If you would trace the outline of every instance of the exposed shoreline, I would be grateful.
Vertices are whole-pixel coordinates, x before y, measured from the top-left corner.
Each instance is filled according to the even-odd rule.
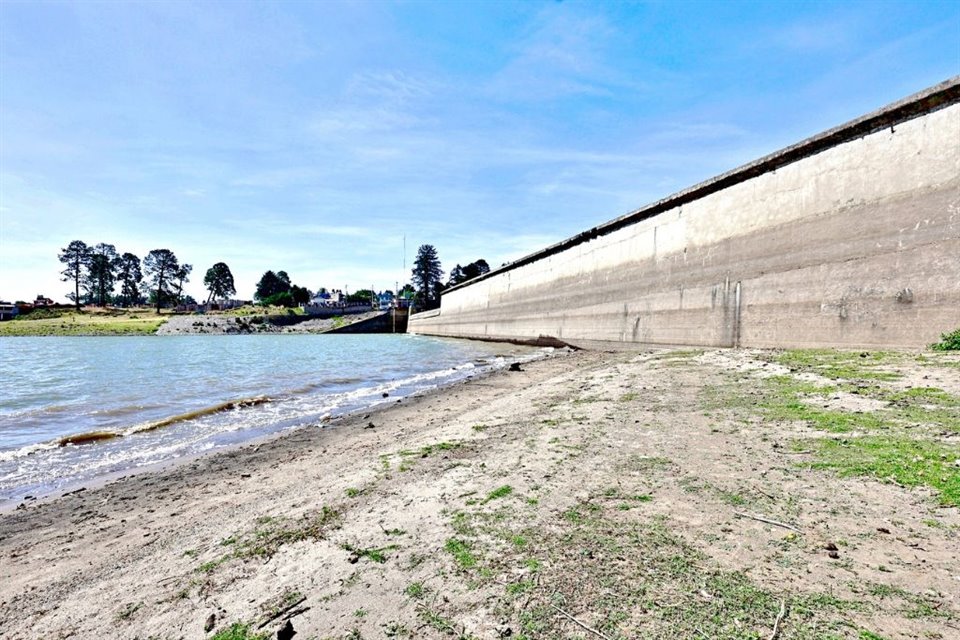
[[[378,311],[323,317],[271,313],[240,315],[227,313],[191,314],[186,313],[159,315],[141,310],[130,313],[118,309],[106,312],[99,310],[78,315],[71,310],[51,317],[14,319],[0,323],[0,338],[15,337],[94,337],[188,335],[244,335],[289,333],[298,334],[308,333],[313,334],[333,332],[375,318],[384,312]]]
[[[778,453],[794,438],[810,438],[809,426],[740,417],[703,406],[700,393],[732,380],[743,397],[756,393],[767,355],[748,352],[580,352],[525,364],[521,372],[503,371],[409,399],[376,412],[344,417],[331,428],[305,428],[147,473],[140,473],[0,515],[0,637],[204,638],[241,621],[274,635],[288,619],[301,637],[469,637],[551,638],[585,632],[556,609],[611,637],[685,637],[687,619],[713,637],[752,630],[768,638],[782,602],[788,604],[779,637],[857,637],[862,629],[892,640],[934,632],[946,638],[960,629],[959,509],[938,504],[936,492],[796,466],[810,455]],[[960,367],[920,369],[904,360],[905,378],[960,394]],[[729,625],[726,633],[700,614],[720,605]],[[794,525],[800,533],[736,514]],[[637,581],[645,581],[643,607],[635,604]],[[659,564],[667,551],[673,564]]]

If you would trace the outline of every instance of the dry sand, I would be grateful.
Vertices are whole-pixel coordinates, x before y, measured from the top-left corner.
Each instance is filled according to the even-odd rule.
[[[772,364],[763,352],[718,351],[702,353],[581,352],[525,365],[522,372],[502,372],[324,428],[306,428],[283,437],[36,504],[0,516],[0,635],[4,638],[207,638],[243,622],[250,637],[343,638],[909,638],[960,638],[960,516],[956,507],[941,507],[934,491],[809,468],[809,454],[789,452],[792,439],[818,436],[804,423],[772,421],[716,405],[717,390],[747,399]],[[959,389],[960,367],[945,366],[931,374],[914,362],[907,377]]]

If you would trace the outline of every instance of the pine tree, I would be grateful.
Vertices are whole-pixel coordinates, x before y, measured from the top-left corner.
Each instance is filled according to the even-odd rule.
[[[418,303],[425,309],[434,308],[439,305],[439,297],[438,284],[440,284],[443,273],[436,249],[431,245],[421,245],[414,261],[414,267],[412,271],[412,280],[417,292]]]
[[[140,295],[139,286],[143,278],[140,259],[134,254],[127,252],[122,255],[119,260],[117,278],[120,282],[121,286],[121,295],[126,305],[135,305],[139,303],[140,299]]]
[[[143,261],[144,268],[147,277],[152,285],[155,292],[155,299],[157,307],[157,313],[160,313],[161,307],[165,300],[171,297],[171,293],[168,289],[171,281],[176,278],[176,274],[180,267],[177,259],[174,253],[167,249],[156,249],[150,251]]]
[[[66,248],[62,249],[58,257],[61,262],[67,266],[61,273],[64,282],[74,281],[75,291],[67,296],[72,298],[78,311],[80,308],[80,285],[84,275],[84,270],[89,263],[91,250],[86,243],[80,240],[75,240],[70,242]]]
[[[115,286],[118,267],[120,259],[114,245],[99,243],[91,249],[87,265],[87,280],[85,286],[89,294],[89,301],[103,308],[109,302]]]
[[[228,265],[222,262],[218,262],[208,269],[204,278],[204,284],[207,288],[209,292],[208,303],[213,299],[226,299],[235,294],[236,292],[233,276]]]

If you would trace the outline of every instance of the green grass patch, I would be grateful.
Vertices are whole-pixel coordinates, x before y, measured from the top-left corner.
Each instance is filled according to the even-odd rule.
[[[446,551],[450,553],[459,567],[466,570],[477,566],[477,560],[471,549],[470,545],[466,542],[460,539],[452,538],[447,540],[445,547]]]
[[[483,501],[483,503],[488,503],[494,500],[508,496],[512,494],[514,490],[511,485],[504,485],[492,491],[491,491]]]
[[[811,372],[833,380],[876,380],[887,381],[899,379],[903,376],[899,373],[878,369],[881,367],[896,364],[904,355],[890,352],[858,352],[834,350],[792,350],[781,353],[776,359],[778,363],[791,369]]]
[[[404,590],[405,595],[413,599],[421,599],[426,593],[426,588],[422,582],[412,582]]]
[[[960,447],[894,436],[867,436],[846,440],[823,439],[816,441],[816,459],[811,468],[834,470],[842,476],[866,476],[887,481],[891,480],[908,487],[926,486],[937,490],[940,502],[945,505],[960,506],[960,468],[955,464],[960,457]]]
[[[701,356],[705,351],[702,349],[678,349],[659,354],[653,357],[654,360],[670,362],[668,361],[682,361]]]
[[[216,633],[210,640],[266,640],[270,637],[270,633],[258,633],[251,630],[251,626],[246,623],[234,623],[229,627]]]
[[[132,313],[128,310],[90,312],[60,311],[53,313],[36,315],[38,311],[7,322],[0,323],[0,336],[103,336],[152,335],[168,319],[168,315],[159,316],[154,312],[139,311]]]
[[[416,450],[402,450],[398,453],[403,457],[418,457],[425,458],[439,452],[452,451],[462,447],[464,443],[458,442],[450,442],[445,441],[434,444],[426,445]]]
[[[614,503],[607,509],[596,509],[592,503],[580,503],[565,513],[559,521],[536,531],[524,548],[500,550],[499,555],[485,555],[495,573],[522,566],[537,573],[536,580],[528,576],[514,579],[504,585],[506,595],[499,614],[512,617],[511,627],[518,638],[567,638],[576,635],[568,620],[557,614],[557,610],[589,612],[589,625],[608,638],[724,638],[755,639],[767,636],[784,598],[790,606],[789,629],[783,637],[817,640],[850,628],[843,615],[860,604],[821,594],[794,596],[761,588],[743,573],[713,567],[708,555],[668,529],[665,520],[638,522],[617,517]],[[533,561],[535,569],[528,564],[533,556],[545,561]],[[523,602],[522,610],[516,606],[515,602]]]

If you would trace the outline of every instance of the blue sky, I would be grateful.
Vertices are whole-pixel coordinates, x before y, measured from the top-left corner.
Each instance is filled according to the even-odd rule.
[[[31,299],[40,292],[61,301],[71,286],[59,280],[58,250],[74,239],[110,243],[142,257],[153,248],[168,248],[195,268],[187,292],[203,298],[202,273],[218,260],[232,267],[240,296],[249,297],[265,269],[282,270],[307,288],[391,288],[406,281],[417,245],[435,244],[445,270],[481,258],[497,266],[960,73],[960,3],[952,2],[204,2],[5,2],[0,3],[0,299]]]

